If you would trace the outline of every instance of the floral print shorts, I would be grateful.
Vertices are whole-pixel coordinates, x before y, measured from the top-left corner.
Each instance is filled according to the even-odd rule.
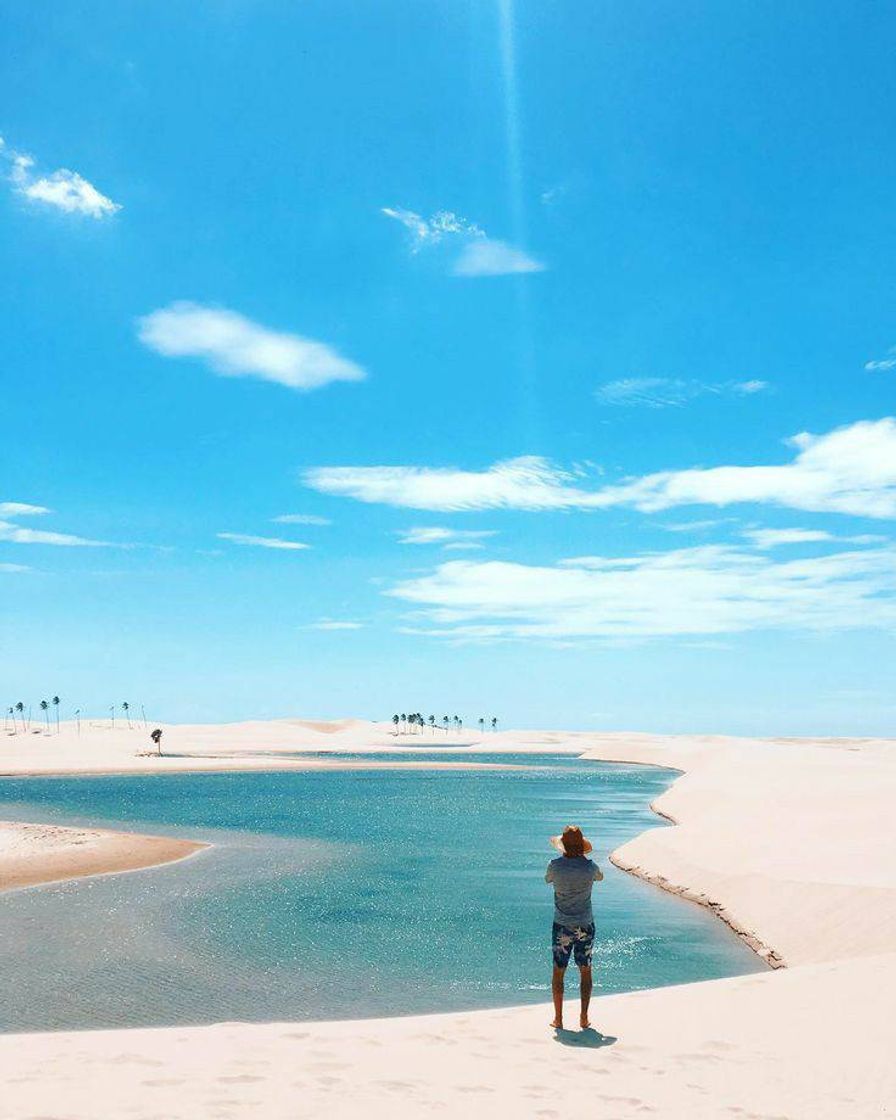
[[[593,924],[586,927],[567,928],[554,922],[552,929],[552,950],[554,965],[560,968],[564,968],[568,966],[571,954],[574,956],[575,964],[580,967],[591,967],[595,929]]]

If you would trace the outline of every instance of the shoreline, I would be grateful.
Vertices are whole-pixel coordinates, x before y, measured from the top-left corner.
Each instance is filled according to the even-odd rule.
[[[601,1108],[615,1120],[641,1120],[651,1113],[666,1120],[865,1120],[884,1115],[896,1088],[887,1038],[896,988],[896,870],[889,855],[896,832],[889,793],[896,779],[896,744],[892,741],[735,739],[721,736],[500,732],[457,745],[482,751],[579,754],[596,761],[662,766],[680,774],[650,808],[673,827],[648,829],[610,854],[614,865],[708,908],[772,957],[769,970],[725,979],[597,997],[592,1004],[592,1035],[547,1030],[549,1005],[386,1019],[131,1029],[0,1036],[0,1066],[18,1071],[4,1088],[9,1120],[64,1111],[68,1120],[109,1120],[125,1113],[137,1120],[211,1120],[226,1113],[230,1120],[290,1120],[311,1115],[395,1120],[444,1115],[546,1117]],[[228,758],[210,756],[224,747],[251,769],[249,751],[332,748],[355,752],[362,741],[376,751],[396,747],[389,729],[352,721],[331,725],[284,720],[277,723],[168,729],[194,760],[226,772]],[[118,770],[123,745],[99,734],[73,767],[71,745],[38,761],[42,774],[63,757],[68,774],[87,761]],[[22,777],[35,760],[32,753],[12,767]],[[105,1085],[99,1111],[91,1084]]]

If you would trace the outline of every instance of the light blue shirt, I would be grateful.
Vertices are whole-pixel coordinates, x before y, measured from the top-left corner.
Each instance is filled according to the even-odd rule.
[[[591,899],[593,882],[603,880],[602,873],[597,865],[585,856],[573,857],[561,856],[548,863],[545,881],[554,885],[555,906],[553,919],[555,923],[570,929],[587,927],[594,923]]]

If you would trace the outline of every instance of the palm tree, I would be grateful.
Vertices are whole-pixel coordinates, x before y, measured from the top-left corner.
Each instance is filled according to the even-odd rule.
[[[5,719],[5,731],[8,730],[8,723],[9,717],[12,717],[13,730],[12,734],[17,734],[17,728],[14,708],[10,706],[7,711]]]
[[[20,701],[15,704],[15,710],[19,715],[22,725],[23,734],[25,730],[24,707],[24,703]]]
[[[110,706],[112,726],[114,730],[115,722],[115,706],[114,704]]]
[[[128,728],[132,730],[132,727],[129,715],[129,710],[130,706],[129,703],[125,701],[121,706],[126,716],[128,724]]]
[[[480,717],[478,721],[480,727],[480,731],[483,732],[484,731],[485,721],[483,717]]]
[[[463,726],[463,721],[462,717],[458,717],[458,726],[459,730],[462,730]]]
[[[406,714],[402,713],[400,718],[403,725],[403,730],[406,731],[407,729],[407,722],[408,718]]]
[[[448,733],[450,720],[448,716],[444,714],[442,721],[445,732]]]
[[[47,732],[49,733],[50,728],[49,717],[49,702],[43,699],[40,703],[40,707],[44,714],[46,722]]]
[[[392,721],[395,727],[395,733],[397,736],[400,721],[400,717],[397,713],[392,717]]]
[[[431,714],[428,721],[430,725],[431,731],[434,735],[434,730],[436,722],[435,716]]]
[[[75,710],[75,715],[77,723],[77,732],[80,737],[80,716],[81,710],[79,708]]]
[[[492,717],[491,722],[491,724],[493,732],[496,731],[498,722],[497,717]]]
[[[60,698],[58,695],[54,695],[52,699],[52,704],[54,705],[57,725],[57,735],[60,730],[60,712],[59,714]]]

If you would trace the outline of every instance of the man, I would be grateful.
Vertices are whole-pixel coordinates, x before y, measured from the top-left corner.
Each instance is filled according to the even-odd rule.
[[[552,837],[550,843],[563,854],[549,863],[544,880],[553,884],[555,902],[552,935],[553,968],[552,989],[555,1016],[551,1026],[558,1030],[563,1028],[564,976],[572,954],[579,969],[581,1006],[580,1025],[583,1030],[590,1026],[588,1013],[592,987],[592,972],[591,965],[594,935],[594,922],[591,899],[593,883],[604,878],[596,863],[586,857],[593,847],[584,837],[579,826],[568,825],[560,836]]]

